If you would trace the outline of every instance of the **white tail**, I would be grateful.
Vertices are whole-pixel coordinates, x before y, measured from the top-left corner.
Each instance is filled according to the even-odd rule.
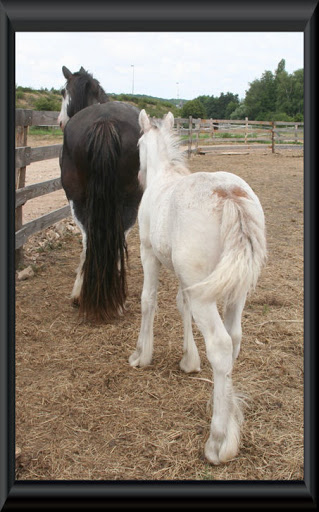
[[[202,297],[216,301],[223,300],[225,304],[235,303],[241,297],[253,289],[256,285],[262,267],[265,263],[267,254],[265,232],[264,217],[258,204],[250,199],[242,197],[235,200],[231,198],[225,198],[223,207],[220,233],[222,251],[220,260],[212,273],[202,281],[184,290],[197,291]]]

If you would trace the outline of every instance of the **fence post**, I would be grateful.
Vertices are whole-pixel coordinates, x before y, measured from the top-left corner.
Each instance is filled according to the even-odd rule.
[[[210,118],[209,123],[210,134],[211,138],[214,138],[214,131],[213,120],[214,119]]]
[[[180,137],[180,119],[178,118],[176,118],[176,128],[178,136]]]
[[[275,153],[275,123],[273,120],[271,126],[272,126],[271,133],[272,149],[272,153]]]
[[[196,133],[196,144],[195,151],[196,155],[198,153],[199,137],[200,130],[201,126],[201,119],[198,119],[198,123]]]
[[[294,136],[295,140],[295,143],[298,143],[298,124],[295,124],[295,134],[294,132],[295,138]]]
[[[192,116],[189,116],[189,131],[188,148],[188,157],[189,159],[191,155],[192,141],[192,124],[193,124],[192,120]]]
[[[245,117],[245,144],[247,144],[248,138],[248,117]]]
[[[28,126],[17,126],[16,131],[16,147],[23,147],[27,146],[27,142]],[[15,190],[25,187],[26,166],[16,169],[15,182]],[[21,229],[23,222],[23,204],[15,209],[15,233]],[[15,251],[15,261],[16,267],[23,262],[23,246]]]

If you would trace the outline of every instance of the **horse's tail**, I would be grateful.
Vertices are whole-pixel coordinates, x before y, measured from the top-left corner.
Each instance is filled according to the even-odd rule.
[[[86,319],[109,320],[116,317],[123,310],[127,291],[125,263],[127,252],[123,223],[122,204],[118,182],[118,162],[121,149],[121,140],[115,126],[109,120],[99,119],[93,126],[89,133],[87,150],[89,166],[87,181],[86,210],[86,257],[83,266],[83,283],[80,298],[80,312]]]
[[[200,293],[204,297],[217,301],[222,300],[225,305],[234,303],[250,291],[255,288],[261,270],[266,261],[267,256],[264,217],[261,207],[257,202],[247,197],[239,197],[233,198],[229,197],[225,199],[222,207],[220,237],[221,241],[221,257],[214,270],[206,279],[188,288]]]

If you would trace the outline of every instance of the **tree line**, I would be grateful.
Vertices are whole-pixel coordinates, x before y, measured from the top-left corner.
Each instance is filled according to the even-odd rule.
[[[285,60],[281,59],[274,73],[270,71],[265,71],[260,78],[250,83],[244,99],[239,99],[238,95],[231,92],[223,93],[218,96],[203,95],[189,101],[183,100],[184,104],[181,109],[177,107],[178,100],[168,100],[142,95],[110,94],[111,99],[131,102],[141,109],[145,108],[151,116],[160,117],[170,109],[176,117],[184,117],[223,119],[243,119],[247,116],[250,120],[281,121],[303,121],[303,83],[304,71],[300,69],[290,74],[285,70]],[[43,88],[37,91],[29,87],[16,86],[16,108],[34,108],[38,110],[48,110],[59,111],[61,104],[61,95],[59,90]],[[37,93],[36,97],[33,93]]]
[[[281,121],[303,121],[303,80],[304,74],[302,68],[290,74],[285,69],[285,59],[281,59],[274,73],[267,70],[262,74],[261,78],[257,79],[250,83],[244,99],[240,100],[237,94],[229,92],[225,93],[221,93],[219,97],[204,95],[198,97],[185,103],[182,108],[180,113],[181,117],[185,117],[223,119],[245,119],[247,116],[250,120]]]

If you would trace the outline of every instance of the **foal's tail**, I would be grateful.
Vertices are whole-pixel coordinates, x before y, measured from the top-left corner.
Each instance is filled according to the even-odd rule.
[[[83,283],[80,298],[80,312],[84,317],[100,320],[109,320],[116,317],[123,309],[127,291],[125,261],[127,254],[123,222],[122,206],[118,182],[118,162],[121,150],[121,139],[114,125],[107,120],[99,119],[93,126],[89,134],[88,151],[89,171],[88,169],[86,208],[87,223],[86,228],[87,237],[86,244],[86,256],[83,268]]]
[[[267,258],[264,216],[261,207],[253,200],[246,197],[239,197],[233,198],[229,197],[224,200],[221,218],[221,257],[213,272],[204,280],[197,284],[188,288],[199,292],[202,297],[212,299],[216,301],[223,300],[225,305],[234,303],[250,291],[255,288],[262,267],[265,263]]]

